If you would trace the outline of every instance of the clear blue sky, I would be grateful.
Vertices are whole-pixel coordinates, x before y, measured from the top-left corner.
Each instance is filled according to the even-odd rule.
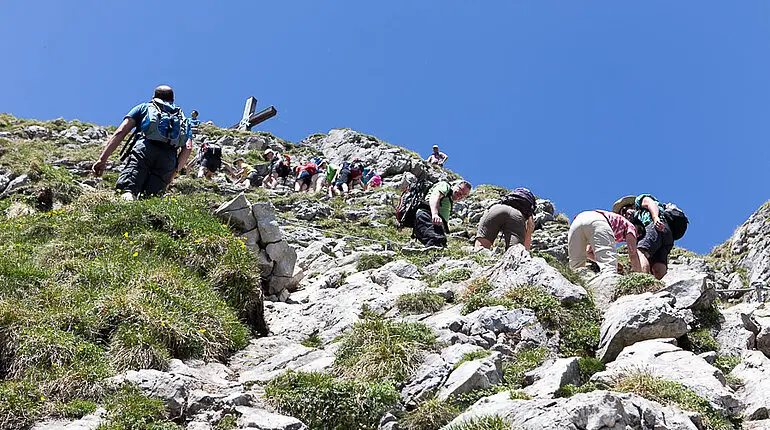
[[[179,1],[149,2],[0,0],[0,109],[22,117],[76,119],[103,124],[117,124],[130,107],[149,98],[155,85],[166,82],[175,88],[178,103],[187,110],[198,109],[202,118],[226,127],[239,120],[246,96],[257,96],[260,109],[274,103],[280,114],[260,128],[292,141],[337,127],[350,127],[427,155],[434,143],[451,156],[448,166],[473,182],[528,187],[571,216],[583,210],[609,207],[620,195],[650,192],[683,208],[691,219],[691,228],[679,244],[703,254],[724,240],[768,198],[770,90],[770,3],[763,1],[500,1],[245,1],[237,2]]]

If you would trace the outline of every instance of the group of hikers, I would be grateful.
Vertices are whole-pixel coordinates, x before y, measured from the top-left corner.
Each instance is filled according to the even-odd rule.
[[[263,176],[243,158],[236,158],[232,164],[222,161],[222,148],[212,144],[203,144],[196,157],[188,162],[192,149],[193,134],[199,123],[196,110],[188,119],[174,103],[174,92],[169,86],[158,86],[150,102],[140,104],[131,109],[109,140],[92,169],[96,177],[103,174],[107,161],[132,129],[137,129],[122,152],[121,161],[125,161],[116,185],[126,199],[159,195],[183,169],[199,164],[198,176],[209,178],[223,166],[236,184],[272,189],[291,178],[296,192],[325,192],[330,196],[347,194],[357,186],[364,190],[380,187],[383,179],[358,158],[335,165],[320,157],[292,167],[290,156],[267,148],[263,154],[268,166]],[[579,213],[571,223],[568,235],[569,267],[577,268],[585,265],[588,260],[594,261],[602,272],[618,273],[618,258],[617,243],[626,243],[632,271],[650,273],[660,280],[666,273],[669,254],[676,240],[682,237],[687,226],[687,219],[683,212],[671,204],[664,205],[651,195],[644,194],[637,196],[626,196],[615,202],[611,211],[595,210]],[[420,180],[402,194],[396,213],[398,225],[412,228],[413,237],[427,247],[443,247],[447,245],[448,224],[454,204],[466,198],[471,190],[471,184],[464,180],[431,184]],[[506,248],[519,243],[527,249],[531,248],[536,202],[534,194],[526,188],[516,188],[487,209],[480,220],[474,240],[475,248],[490,248],[501,234]],[[434,144],[432,153],[426,161],[441,166],[449,158]]]

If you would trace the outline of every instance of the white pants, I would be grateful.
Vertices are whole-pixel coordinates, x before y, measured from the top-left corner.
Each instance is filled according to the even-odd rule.
[[[618,256],[614,234],[607,220],[602,214],[595,211],[587,211],[579,214],[574,220],[570,227],[568,235],[568,245],[569,263],[571,268],[577,268],[585,265],[587,259],[586,254],[586,247],[590,244],[595,256],[595,261],[599,265],[601,272],[617,273],[617,266]]]

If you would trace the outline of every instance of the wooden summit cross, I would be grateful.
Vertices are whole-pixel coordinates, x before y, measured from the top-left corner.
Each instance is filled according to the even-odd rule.
[[[277,111],[275,107],[271,106],[255,114],[257,99],[253,97],[249,97],[246,102],[242,118],[240,122],[232,126],[231,129],[236,129],[240,130],[251,131],[251,128],[277,115]]]

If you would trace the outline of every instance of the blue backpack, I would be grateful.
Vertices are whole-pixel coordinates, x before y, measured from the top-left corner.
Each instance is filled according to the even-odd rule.
[[[159,99],[155,98],[148,103],[148,114],[141,124],[140,131],[146,140],[158,141],[166,143],[176,148],[183,146],[186,142],[187,138],[187,124],[181,108],[163,101]]]

